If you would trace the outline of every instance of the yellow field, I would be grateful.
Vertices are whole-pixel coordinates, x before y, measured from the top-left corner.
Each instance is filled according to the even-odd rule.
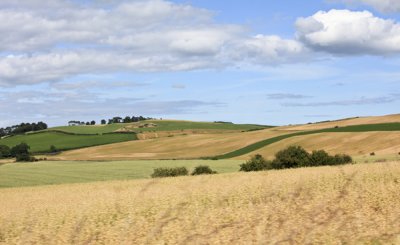
[[[301,130],[299,131],[308,130],[315,130],[327,128],[332,128],[336,126],[342,127],[346,126],[359,125],[368,124],[391,123],[396,122],[400,122],[400,114],[394,114],[392,115],[363,117],[356,118],[337,121],[321,123],[312,124],[308,124],[295,126],[289,126],[284,128],[287,130]]]
[[[300,145],[309,151],[323,149],[332,154],[338,154],[345,153],[354,156],[369,156],[370,152],[375,152],[376,156],[399,156],[400,148],[400,132],[372,132],[344,133],[345,132],[337,133],[324,133],[299,136],[286,139],[275,143],[260,149],[249,154],[240,156],[236,159],[248,159],[251,155],[260,154],[270,159],[274,157],[275,153],[290,145]]]
[[[400,162],[395,163],[350,165],[339,167],[325,167],[251,173],[241,173],[207,176],[128,181],[106,182],[25,188],[0,189],[0,243],[5,244],[209,244],[268,244],[272,243],[293,244],[400,244]]]
[[[211,156],[229,152],[267,138],[290,133],[293,131],[279,130],[273,128],[263,130],[247,132],[218,134],[198,134],[180,135],[172,137],[166,137],[144,140],[134,141],[119,143],[68,151],[56,156],[49,158],[53,160],[114,160],[137,159],[180,159],[195,158]]]

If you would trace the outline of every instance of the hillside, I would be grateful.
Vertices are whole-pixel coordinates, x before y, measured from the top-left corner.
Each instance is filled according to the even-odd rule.
[[[170,244],[225,244],[229,243],[242,244],[252,243],[257,244],[275,243],[292,244],[397,244],[399,236],[400,202],[399,182],[400,170],[397,163],[348,165],[339,167],[322,167],[250,173],[239,173],[192,177],[126,181],[113,181],[93,183],[35,187],[0,189],[1,202],[0,211],[0,243],[9,244]]]
[[[400,141],[397,136],[400,132],[400,123],[381,123],[379,124],[367,124],[328,128],[315,130],[294,131],[285,127],[278,127],[256,131],[218,134],[203,134],[177,135],[173,137],[159,138],[94,147],[65,152],[51,159],[54,160],[116,160],[139,159],[186,159],[210,157],[218,159],[227,159],[231,158],[246,159],[251,155],[258,153],[270,158],[279,150],[293,144],[300,144],[308,150],[324,149],[331,153],[346,153],[356,157],[365,156],[372,152],[383,153],[392,157],[400,151]],[[319,135],[329,135],[334,139],[322,141]]]
[[[140,139],[165,137],[177,135],[198,134],[210,134],[249,131],[271,128],[270,126],[243,124],[221,123],[181,121],[165,120],[148,120],[135,123],[121,123],[102,125],[65,126],[52,128],[39,132],[30,132],[23,135],[18,135],[0,139],[0,145],[6,145],[12,147],[20,143],[25,142],[31,146],[31,151],[35,153],[47,152],[52,144],[60,150],[64,150],[77,149],[92,146],[103,145]]]

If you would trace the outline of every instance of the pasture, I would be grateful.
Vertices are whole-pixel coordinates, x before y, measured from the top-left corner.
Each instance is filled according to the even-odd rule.
[[[204,244],[250,243],[267,244],[398,244],[400,240],[400,170],[398,162],[378,164],[360,164],[335,167],[321,167],[249,173],[238,173],[143,180],[116,181],[48,186],[0,189],[0,243],[5,244]]]
[[[137,136],[134,134],[117,134],[95,135],[77,135],[67,134],[59,132],[46,132],[44,131],[39,133],[34,133],[22,135],[18,135],[2,139],[0,139],[0,145],[6,145],[12,147],[23,142],[28,144],[31,148],[30,150],[35,153],[48,152],[51,145],[55,146],[60,150],[66,150],[99,145],[110,144],[120,142],[136,140]]]
[[[12,163],[0,165],[0,188],[11,187],[45,185],[88,182],[114,180],[124,180],[150,178],[154,168],[165,167],[187,167],[190,171],[195,167],[199,165],[208,165],[214,170],[220,173],[235,172],[239,170],[239,165],[244,161],[232,160],[213,161],[197,160],[165,161],[150,160],[152,161],[124,161],[102,162],[90,162],[68,161],[53,162],[49,161],[29,163]]]
[[[213,130],[236,131],[244,131],[262,129],[266,128],[270,128],[270,126],[247,124],[218,123],[208,122],[180,121],[176,120],[148,120],[132,123],[119,123],[103,125],[93,125],[71,126],[64,126],[52,128],[49,130],[59,130],[72,133],[83,134],[97,134],[119,131],[129,131],[138,133],[142,132],[155,131],[163,131],[198,130]],[[146,124],[152,125],[148,127],[144,127],[145,123]]]

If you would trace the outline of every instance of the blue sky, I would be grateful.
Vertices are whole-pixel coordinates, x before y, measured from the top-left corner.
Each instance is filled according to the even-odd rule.
[[[96,121],[114,116],[139,115],[156,117],[208,121],[224,120],[239,123],[254,123],[279,125],[329,120],[347,117],[391,114],[399,112],[400,100],[400,3],[395,0],[370,0],[250,1],[221,1],[201,0],[177,1],[155,0],[142,1],[104,0],[82,1],[54,0],[27,0],[22,3],[6,0],[0,3],[0,50],[0,127],[23,122],[44,121],[53,126],[66,124],[69,120]]]

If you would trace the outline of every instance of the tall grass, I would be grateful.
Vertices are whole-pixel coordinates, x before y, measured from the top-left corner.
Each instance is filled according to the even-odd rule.
[[[322,167],[250,173],[241,173],[129,181],[123,181],[22,188],[0,189],[0,243],[5,244],[228,244],[398,244],[400,237],[400,191],[400,169],[397,163],[349,165],[339,167]]]

